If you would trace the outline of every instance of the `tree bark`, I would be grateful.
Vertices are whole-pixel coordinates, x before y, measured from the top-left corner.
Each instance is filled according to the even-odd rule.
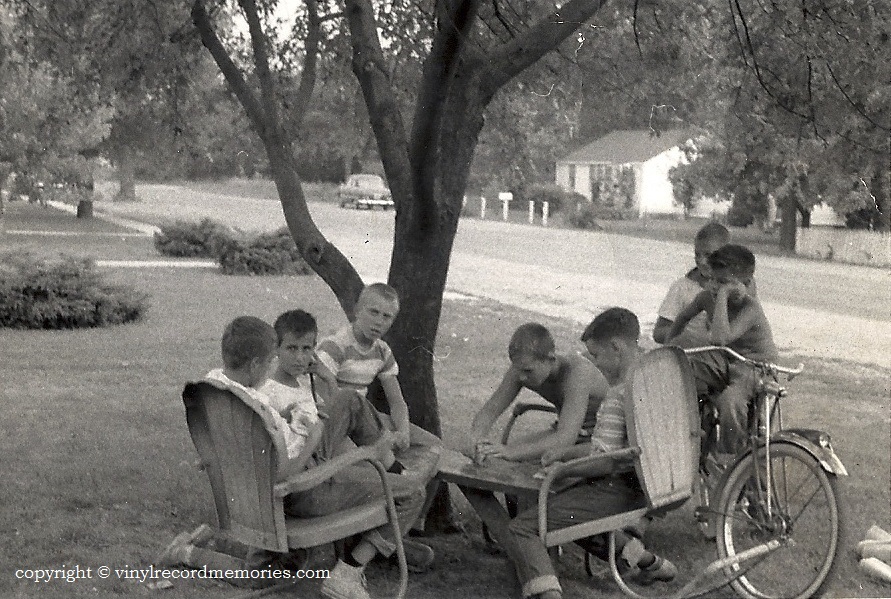
[[[135,170],[135,158],[133,149],[125,145],[119,149],[118,158],[118,169],[119,189],[115,199],[122,201],[136,201],[136,196],[135,187],[136,183]]]
[[[795,252],[796,244],[798,202],[792,194],[787,194],[782,200],[780,235],[780,244],[781,248],[790,252]]]

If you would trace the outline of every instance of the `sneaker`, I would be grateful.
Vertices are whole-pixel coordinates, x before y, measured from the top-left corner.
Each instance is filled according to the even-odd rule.
[[[323,581],[320,592],[322,596],[331,599],[371,599],[367,586],[363,568],[350,566],[344,562],[339,560],[334,568],[330,573],[330,577]]]
[[[186,563],[188,555],[188,551],[191,547],[190,541],[192,537],[192,533],[186,532],[177,535],[161,554],[156,558],[155,563],[158,566],[178,566]]]
[[[408,569],[414,573],[423,573],[429,570],[434,562],[435,556],[433,549],[427,545],[417,541],[408,539],[403,539],[403,543]]]
[[[671,582],[677,575],[678,571],[675,565],[666,559],[656,556],[655,561],[648,566],[641,568],[635,580],[643,586],[648,586],[655,582]]]

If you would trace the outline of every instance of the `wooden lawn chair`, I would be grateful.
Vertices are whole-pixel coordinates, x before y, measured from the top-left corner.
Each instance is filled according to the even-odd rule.
[[[695,385],[689,365],[683,351],[672,347],[663,347],[644,354],[626,385],[625,408],[629,447],[621,450],[572,460],[551,471],[543,481],[539,494],[539,527],[541,538],[548,547],[565,544],[576,540],[614,531],[633,525],[646,515],[660,515],[683,504],[693,493],[697,479],[700,430]],[[646,498],[646,507],[594,521],[586,522],[553,531],[546,530],[549,489],[562,472],[578,464],[591,463],[606,459],[632,459]],[[614,539],[611,534],[610,551],[610,564],[613,574],[623,591],[633,595],[619,576],[615,564]]]
[[[337,541],[388,523],[393,527],[400,573],[399,599],[404,597],[407,585],[407,566],[392,494],[383,469],[372,447],[359,447],[344,453],[318,466],[279,480],[279,473],[287,472],[287,454],[282,433],[276,429],[271,418],[247,396],[242,397],[204,382],[186,384],[182,394],[190,434],[210,482],[216,508],[220,537],[253,547],[284,553],[294,549],[313,547]],[[369,462],[377,469],[386,499],[320,517],[298,518],[284,514],[285,495],[310,489],[327,480],[345,468],[364,461]]]

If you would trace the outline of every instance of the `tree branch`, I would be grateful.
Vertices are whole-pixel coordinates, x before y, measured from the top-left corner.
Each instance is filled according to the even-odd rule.
[[[570,0],[557,11],[542,19],[534,25],[523,35],[505,44],[497,51],[490,54],[485,67],[490,76],[486,77],[489,89],[493,93],[524,70],[560,44],[603,7],[608,0]]]
[[[398,218],[401,210],[406,208],[402,201],[414,195],[406,132],[397,100],[388,79],[386,63],[380,43],[371,0],[346,0],[346,11],[353,49],[352,68],[359,82],[368,111],[371,126],[378,144],[378,148],[395,204]]]
[[[271,127],[278,128],[278,112],[274,81],[269,66],[268,40],[263,32],[255,0],[237,0],[244,12],[248,25],[252,48],[256,75],[259,81],[261,96],[265,111],[266,118]]]
[[[295,95],[295,105],[293,117],[293,121],[299,134],[311,100],[316,81],[319,48],[321,40],[321,21],[318,9],[318,0],[305,0],[308,16],[308,26],[306,38],[304,43],[305,49],[304,62],[298,89]]]
[[[269,135],[269,123],[262,107],[247,83],[242,73],[232,60],[215,31],[205,8],[202,0],[195,0],[191,12],[193,21],[200,34],[203,45],[208,49],[224,76],[227,82],[245,109],[259,136],[265,141]]]
[[[439,138],[444,109],[455,74],[461,62],[462,56],[479,4],[479,0],[455,0],[443,11],[430,53],[425,61],[416,108],[413,120],[409,158],[417,175],[415,192],[425,210],[433,207],[434,196],[433,189],[440,145]]]

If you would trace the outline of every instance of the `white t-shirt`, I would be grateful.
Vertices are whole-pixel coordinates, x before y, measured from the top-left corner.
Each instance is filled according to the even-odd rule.
[[[292,427],[303,426],[305,435],[309,426],[313,425],[319,421],[318,409],[313,396],[309,376],[304,376],[298,381],[299,386],[293,387],[270,378],[258,389],[269,398],[269,404],[273,409],[277,410],[282,417],[289,419]]]
[[[294,459],[299,455],[305,444],[308,433],[308,426],[298,422],[289,423],[272,405],[270,398],[259,389],[245,386],[231,379],[220,369],[214,369],[207,373],[205,380],[212,381],[221,384],[224,388],[246,394],[263,408],[267,409],[266,414],[272,421],[275,428],[280,431],[284,439],[288,459]]]
[[[704,289],[695,281],[685,275],[672,284],[658,311],[658,316],[674,322],[680,313]],[[708,320],[707,315],[703,312],[692,319],[686,326],[684,330],[685,335],[691,335],[704,340],[709,339]]]

